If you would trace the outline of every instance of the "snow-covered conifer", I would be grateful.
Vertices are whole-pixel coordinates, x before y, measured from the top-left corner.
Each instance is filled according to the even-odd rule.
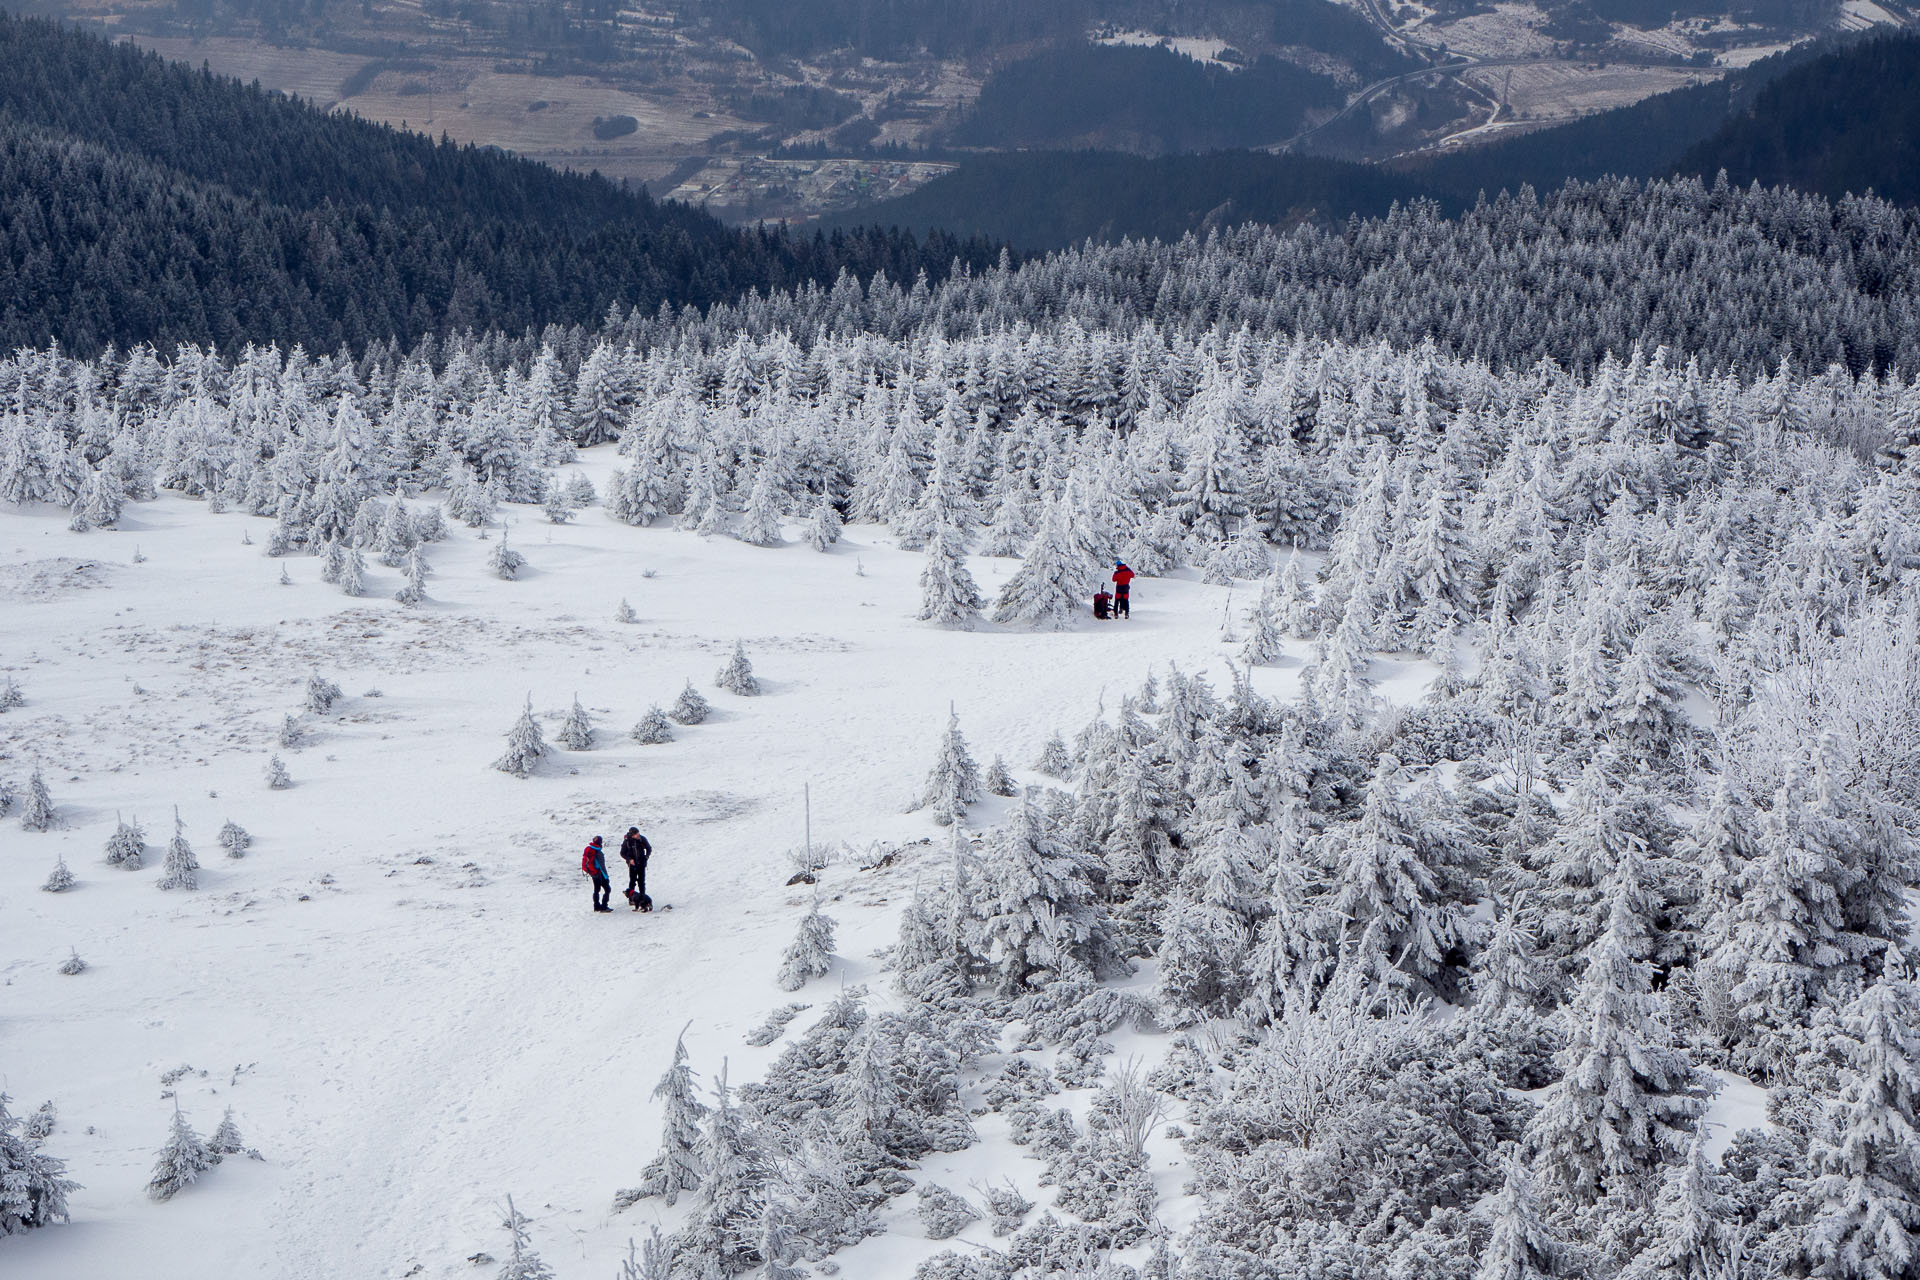
[[[1715,1280],[1731,1273],[1740,1254],[1735,1204],[1730,1179],[1720,1171],[1707,1153],[1705,1127],[1696,1127],[1685,1160],[1667,1168],[1646,1244],[1621,1273],[1621,1280]]]
[[[1843,1280],[1888,1280],[1911,1275],[1920,1263],[1920,987],[1910,978],[1898,949],[1888,948],[1881,977],[1852,1002],[1843,1020],[1847,1066],[1832,1137],[1820,1141],[1811,1154],[1819,1173],[1813,1188],[1818,1208],[1808,1236],[1817,1274]]]
[[[984,782],[987,791],[991,794],[1003,797],[1011,797],[1020,794],[1018,786],[1002,757],[996,753],[987,771]]]
[[[63,892],[76,884],[75,878],[62,857],[58,857],[55,867],[41,887],[44,891],[56,893]]]
[[[277,744],[284,749],[293,749],[303,745],[305,738],[305,729],[300,720],[293,713],[288,713],[283,716],[283,720],[277,734]]]
[[[507,1200],[507,1216],[502,1224],[510,1233],[509,1257],[499,1274],[499,1280],[553,1280],[553,1273],[533,1248],[527,1218],[518,1212],[509,1196]]]
[[[1549,1233],[1534,1185],[1532,1174],[1517,1150],[1508,1155],[1503,1186],[1489,1204],[1491,1234],[1475,1275],[1475,1280],[1546,1280],[1559,1274],[1560,1243]]]
[[[65,1177],[65,1162],[40,1152],[40,1139],[25,1132],[21,1119],[9,1113],[6,1095],[0,1093],[0,1238],[22,1233],[28,1230],[68,1221],[67,1195],[79,1186]]]
[[[25,830],[35,832],[46,832],[53,826],[55,809],[41,770],[37,766],[30,775],[21,812],[21,825]]]
[[[502,528],[500,538],[487,558],[487,567],[501,580],[515,580],[527,564],[525,557],[508,546],[508,529]]]
[[[358,548],[348,548],[345,554],[345,559],[339,580],[339,585],[343,594],[354,597],[362,596],[365,592],[365,559]]]
[[[783,991],[796,991],[812,978],[823,976],[831,970],[835,922],[821,911],[817,893],[802,920],[796,936],[783,955],[777,981]]]
[[[676,1202],[679,1191],[699,1189],[704,1169],[698,1152],[702,1120],[708,1109],[697,1100],[683,1035],[677,1039],[671,1064],[651,1094],[663,1103],[663,1128],[660,1149],[642,1174],[641,1195],[661,1195],[670,1206]]]
[[[218,832],[218,841],[226,850],[230,858],[242,858],[252,845],[252,836],[243,828],[229,818]]]
[[[682,725],[695,725],[705,722],[711,713],[711,706],[689,680],[667,714],[675,722]]]
[[[545,487],[541,501],[542,512],[550,522],[557,525],[566,523],[573,515],[573,507],[564,488],[555,480],[550,478]]]
[[[165,890],[179,889],[193,890],[198,888],[197,876],[199,865],[191,847],[184,834],[184,826],[176,809],[175,831],[167,846],[163,874],[158,883],[159,888]]]
[[[823,552],[839,541],[842,531],[842,523],[838,512],[831,501],[823,497],[816,505],[810,515],[805,529],[805,541],[816,551]]]
[[[1271,589],[1264,592],[1252,612],[1250,633],[1241,651],[1241,661],[1249,666],[1270,666],[1283,657],[1282,632],[1275,619],[1276,602]]]
[[[571,708],[557,736],[559,743],[569,750],[580,751],[591,749],[594,743],[595,733],[590,718],[575,694]]]
[[[969,906],[973,916],[965,926],[967,950],[984,969],[993,974],[1003,995],[1016,995],[1065,975],[1080,975],[1092,971],[1112,947],[1108,924],[1097,903],[1092,878],[1093,860],[1066,845],[1030,800],[1017,805],[1009,822],[991,834],[979,873],[980,891]]]
[[[629,736],[634,742],[644,745],[660,744],[673,740],[671,723],[666,712],[656,704],[650,707],[632,729]]]
[[[214,1163],[212,1155],[176,1105],[168,1140],[161,1149],[146,1189],[149,1197],[157,1201],[166,1201],[191,1184]]]
[[[388,503],[373,541],[373,547],[383,564],[389,567],[399,567],[418,543],[419,539],[405,504],[397,493]]]
[[[1050,502],[1022,564],[1005,583],[997,599],[993,616],[997,623],[1026,623],[1041,629],[1065,629],[1089,599],[1099,576],[1090,557],[1071,534],[1066,523],[1068,516],[1063,501]]]
[[[331,711],[336,701],[343,695],[338,684],[321,676],[316,672],[311,673],[305,687],[305,704],[308,711],[314,714],[324,715]]]
[[[235,1155],[244,1153],[246,1149],[230,1105],[225,1110],[221,1121],[206,1143],[208,1151],[215,1156]]]
[[[430,568],[419,545],[415,545],[406,552],[404,563],[405,581],[394,597],[402,605],[415,606],[426,600],[426,580],[430,572]]]
[[[281,758],[277,754],[270,757],[265,776],[269,789],[286,789],[292,785],[292,780]]]
[[[70,957],[62,963],[59,970],[63,975],[74,976],[85,971],[88,966],[84,960],[78,956],[77,949],[70,948]]]
[[[118,865],[130,870],[139,870],[145,851],[144,833],[136,820],[132,822],[118,821],[115,830],[105,845],[106,860],[109,865]]]
[[[509,731],[505,753],[492,764],[494,768],[521,778],[529,777],[548,750],[543,734],[533,714],[529,697],[521,714]]]
[[[715,682],[718,687],[739,696],[757,696],[761,690],[741,641],[737,641],[728,663],[720,669],[716,676]]]
[[[984,599],[965,563],[961,540],[954,526],[938,516],[932,531],[926,542],[924,566],[920,578],[922,596],[918,619],[957,629],[971,630],[977,621]]]
[[[960,730],[956,711],[950,710],[949,720],[935,764],[929,774],[925,790],[915,808],[930,808],[936,821],[943,825],[956,823],[965,817],[967,806],[981,798],[982,791],[977,763],[972,759]]]
[[[637,615],[627,599],[623,597],[613,615],[613,620],[620,624],[631,624],[638,621]]]
[[[1071,772],[1073,767],[1071,754],[1062,735],[1057,730],[1048,740],[1034,766],[1037,771],[1055,778],[1066,778]]]
[[[741,540],[756,546],[769,547],[781,545],[780,515],[772,466],[764,464],[758,468],[749,492],[740,530],[738,535]]]
[[[25,701],[23,692],[13,676],[9,675],[0,678],[0,713],[20,707]]]
[[[324,544],[321,554],[320,580],[330,585],[339,585],[346,571],[348,546],[339,540],[329,540]]]

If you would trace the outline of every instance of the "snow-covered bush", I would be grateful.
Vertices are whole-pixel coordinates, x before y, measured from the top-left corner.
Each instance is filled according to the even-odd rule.
[[[918,1204],[916,1212],[930,1240],[942,1240],[949,1239],[982,1216],[979,1211],[958,1194],[936,1184],[926,1183],[918,1188]]]
[[[672,725],[667,713],[656,704],[650,707],[628,734],[632,740],[643,745],[659,744],[673,740]]]
[[[176,1106],[168,1139],[159,1152],[146,1189],[149,1197],[157,1201],[169,1200],[194,1182],[215,1163],[213,1155]]]
[[[230,819],[223,824],[217,838],[229,857],[237,859],[243,857],[251,846],[253,837],[244,829]]]
[[[834,921],[821,912],[817,894],[801,922],[795,938],[783,954],[777,981],[783,991],[796,991],[812,978],[826,975],[831,969],[834,940]]]
[[[56,865],[41,886],[44,891],[55,893],[64,892],[76,883],[75,878],[62,857],[56,859]]]
[[[292,780],[281,758],[277,754],[270,757],[265,774],[266,780],[270,789],[285,789],[292,786]]]
[[[23,1131],[23,1121],[9,1113],[6,1095],[0,1093],[0,1239],[32,1229],[68,1221],[67,1196],[79,1186],[65,1177],[65,1163],[40,1151],[40,1138]]]
[[[106,863],[130,870],[140,869],[146,848],[143,831],[136,820],[130,821],[117,821],[116,828],[105,844]]]

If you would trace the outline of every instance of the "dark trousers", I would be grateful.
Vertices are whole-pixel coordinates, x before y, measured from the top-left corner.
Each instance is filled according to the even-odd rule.
[[[610,880],[604,875],[596,875],[592,877],[593,883],[593,901],[595,909],[610,909],[609,904],[611,889]]]
[[[636,862],[632,861],[628,862],[629,878],[625,892],[630,898],[639,897],[644,897],[646,893],[645,884],[646,865],[644,860]]]
[[[1130,595],[1128,590],[1122,588],[1115,596],[1113,604],[1113,612],[1116,617],[1130,617]]]

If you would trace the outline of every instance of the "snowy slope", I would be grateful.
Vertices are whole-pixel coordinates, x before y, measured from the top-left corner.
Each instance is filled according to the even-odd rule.
[[[431,548],[430,603],[411,611],[391,602],[401,574],[373,564],[364,599],[318,583],[318,561],[262,557],[270,520],[220,514],[172,495],[127,508],[121,531],[73,535],[59,511],[0,509],[0,668],[22,684],[28,705],[0,718],[0,775],[22,782],[38,760],[60,811],[53,833],[0,824],[0,1083],[19,1113],[53,1097],[62,1119],[48,1147],[81,1183],[70,1225],[0,1242],[0,1269],[12,1280],[113,1276],[472,1276],[471,1254],[502,1251],[501,1204],[510,1192],[560,1277],[613,1275],[628,1238],[659,1218],[655,1200],[612,1214],[613,1190],[632,1183],[659,1137],[651,1090],[683,1025],[696,1071],[752,1079],[781,1047],[747,1048],[741,1035],[787,998],[820,1003],[844,981],[871,981],[918,866],[913,852],[881,872],[837,864],[824,878],[840,928],[841,969],[790,998],[772,980],[810,891],[785,885],[810,783],[815,841],[904,843],[942,835],[926,814],[908,814],[951,702],[982,766],[1000,752],[1020,775],[1055,729],[1071,730],[1170,660],[1226,683],[1220,632],[1230,592],[1184,580],[1139,583],[1133,620],[1056,634],[943,632],[914,621],[920,560],[862,526],[829,555],[614,524],[595,508],[557,528],[526,507],[503,508],[531,568],[518,582],[494,580],[471,530]],[[229,1160],[167,1205],[141,1195],[172,1110],[162,1074],[188,1064],[177,1099],[204,1135],[228,1105],[265,1163]],[[670,913],[592,915],[578,849],[596,831],[614,843],[630,823],[654,840],[651,893]],[[576,691],[601,730],[595,751],[556,754],[527,782],[488,768],[529,694],[550,738]],[[262,778],[279,726],[316,669],[348,695],[286,759],[295,787],[273,792]],[[636,746],[625,732],[651,703],[669,704],[688,677],[715,703],[717,715],[663,746]],[[897,1218],[895,1231],[841,1257],[847,1274],[899,1274],[937,1248]],[[936,1178],[958,1188],[1004,1164],[1029,1186],[1036,1167],[994,1142],[998,1118]],[[176,804],[204,869],[198,893],[162,893],[154,886]],[[100,850],[119,813],[139,816],[150,844],[145,870],[107,867]],[[715,690],[712,676],[737,639],[744,640],[766,694],[749,700]],[[228,817],[257,837],[246,860],[227,860],[213,838]],[[65,895],[37,891],[60,853],[81,881]],[[1017,562],[973,560],[988,593]],[[1263,690],[1284,694],[1298,669],[1259,671]],[[56,971],[72,946],[91,968],[72,978]],[[582,468],[603,481],[611,451],[594,450]],[[640,621],[610,621],[624,595]]]

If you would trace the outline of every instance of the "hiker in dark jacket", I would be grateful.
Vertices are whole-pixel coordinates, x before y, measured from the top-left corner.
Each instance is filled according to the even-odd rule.
[[[644,909],[650,905],[646,892],[645,880],[647,861],[651,851],[650,842],[634,827],[630,827],[621,845],[620,855],[629,869],[629,880],[624,894],[636,911]]]
[[[582,860],[582,871],[591,878],[593,886],[593,910],[597,912],[611,912],[609,902],[611,888],[604,857],[602,837],[596,835],[584,849]]]

